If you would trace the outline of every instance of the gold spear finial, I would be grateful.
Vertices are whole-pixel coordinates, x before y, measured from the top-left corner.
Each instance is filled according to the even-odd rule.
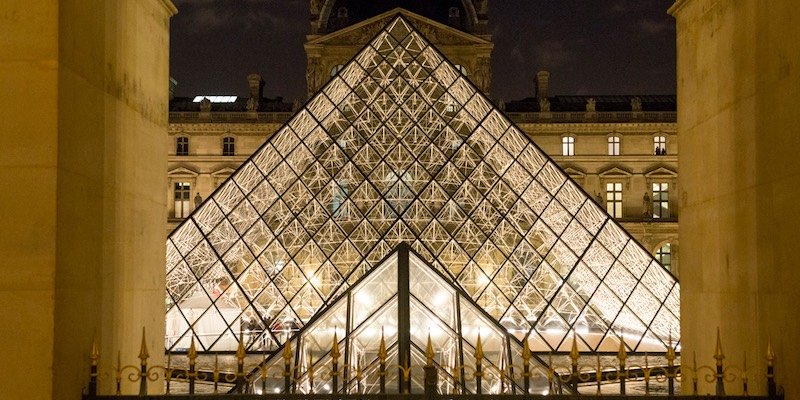
[[[378,355],[381,362],[385,362],[388,356],[386,348],[384,332],[384,328],[382,326],[381,331],[381,337],[379,347],[379,351]]]
[[[771,342],[771,337],[768,337],[768,342],[766,354],[766,358],[767,360],[768,366],[773,366],[774,360],[776,359]]]
[[[525,362],[528,363],[532,356],[531,354],[529,342],[528,341],[526,337],[524,341],[523,339],[523,344],[522,357]]]
[[[196,361],[197,355],[196,347],[194,339],[194,335],[192,335],[190,343],[190,347],[187,355],[189,361],[189,365],[195,365]]]
[[[291,362],[292,354],[291,345],[291,341],[287,340],[284,345],[283,353],[282,356],[284,359],[285,364],[290,364]]]
[[[430,331],[427,338],[426,355],[427,366],[433,366],[433,361],[434,355],[431,337]]]
[[[718,366],[722,365],[722,361],[723,361],[725,357],[723,353],[721,342],[719,327],[717,327],[716,346],[714,357]]]
[[[244,359],[246,356],[246,351],[245,353],[243,334],[244,333],[240,332],[239,341],[236,354],[237,362],[242,363],[243,363]]]
[[[475,357],[477,361],[481,360],[483,357],[483,352],[481,338],[480,332],[479,331],[477,338],[476,348],[475,353]]]
[[[674,349],[672,339],[671,332],[670,332],[668,340],[668,347],[666,355],[666,359],[671,363],[676,359],[676,355]]]
[[[331,357],[333,358],[334,362],[338,362],[338,360],[340,356],[340,352],[338,342],[338,336],[335,328],[334,332],[333,341],[331,352]]]
[[[617,357],[621,365],[625,364],[626,359],[628,358],[627,353],[625,346],[624,339],[621,338],[620,342],[620,346],[619,348]]]
[[[138,357],[141,361],[141,364],[144,365],[146,364],[146,361],[149,356],[148,350],[146,344],[146,340],[145,327],[143,327],[142,332],[142,337],[140,353]]]
[[[571,350],[570,355],[570,357],[572,361],[572,365],[576,365],[578,364],[578,360],[580,356],[577,345],[577,341],[576,334],[573,330],[573,338]]]
[[[91,364],[92,366],[96,366],[99,358],[99,348],[97,344],[96,338],[93,338],[91,354],[90,355]]]

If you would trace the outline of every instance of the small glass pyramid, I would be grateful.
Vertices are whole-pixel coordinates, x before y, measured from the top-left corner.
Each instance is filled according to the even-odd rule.
[[[235,350],[242,331],[255,338],[248,343],[250,351],[274,348],[287,340],[286,327],[297,331],[403,243],[472,298],[494,322],[519,339],[526,338],[534,352],[569,351],[574,333],[581,351],[618,351],[621,339],[630,351],[665,351],[669,337],[679,341],[679,283],[447,60],[401,15],[390,23],[170,235],[167,242],[167,349],[187,349],[192,335],[203,350]]]
[[[330,377],[335,357],[343,386],[338,389],[351,393],[380,393],[380,353],[385,353],[385,393],[403,392],[420,393],[424,391],[423,367],[427,364],[427,344],[430,337],[432,363],[438,373],[437,387],[438,393],[477,393],[476,380],[471,377],[470,368],[476,366],[475,353],[480,347],[482,370],[481,389],[483,393],[514,393],[525,392],[522,373],[523,343],[487,314],[463,291],[442,274],[434,270],[406,245],[399,245],[398,249],[310,321],[300,334],[291,339],[290,349],[300,349],[293,365],[298,391],[304,393],[329,393],[334,391]],[[258,377],[252,387],[265,389],[269,393],[285,391],[283,371],[285,361],[281,353],[274,353],[261,367],[266,374],[257,371],[251,375]],[[540,358],[533,356],[529,371],[529,389],[537,393],[548,388],[547,368]],[[407,375],[399,373],[397,365],[407,365]],[[337,351],[333,350],[334,333],[338,344]]]

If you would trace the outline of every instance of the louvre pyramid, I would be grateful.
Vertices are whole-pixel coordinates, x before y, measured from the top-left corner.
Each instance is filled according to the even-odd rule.
[[[400,15],[389,24],[172,233],[167,240],[167,348],[185,349],[193,335],[202,350],[232,350],[250,318],[259,320],[259,326],[271,326],[252,346],[285,341],[273,328],[281,321],[295,321],[301,327],[403,242],[464,291],[498,323],[519,338],[527,337],[533,351],[568,351],[575,333],[581,351],[617,351],[621,338],[629,351],[664,351],[669,337],[679,341],[679,285],[670,274],[459,72]]]

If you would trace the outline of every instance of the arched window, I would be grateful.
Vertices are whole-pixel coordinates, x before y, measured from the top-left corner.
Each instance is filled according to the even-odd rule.
[[[455,64],[454,66],[462,75],[467,76],[468,74],[468,70],[464,66],[459,64]]]
[[[345,7],[339,7],[337,11],[337,18],[341,19],[345,19],[348,18],[348,9]]]
[[[672,259],[671,244],[667,243],[662,246],[656,250],[655,256],[656,260],[660,262],[664,267],[671,271],[672,262],[671,257]]]
[[[344,65],[343,64],[339,64],[335,66],[330,70],[330,75],[331,77],[335,76],[340,72]]]
[[[666,137],[664,136],[655,136],[654,139],[654,154],[657,155],[665,155],[667,154],[666,145]]]

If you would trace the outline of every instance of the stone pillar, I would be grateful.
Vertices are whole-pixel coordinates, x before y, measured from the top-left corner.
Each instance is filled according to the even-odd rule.
[[[800,372],[800,321],[797,317],[796,303],[800,295],[800,265],[797,258],[797,240],[800,223],[800,158],[797,153],[800,148],[800,62],[800,43],[795,38],[800,35],[800,9],[793,0],[770,1],[768,8],[758,0],[678,0],[669,11],[677,19],[678,137],[680,148],[680,182],[681,305],[682,347],[684,364],[694,351],[700,363],[713,365],[716,326],[720,328],[727,363],[741,365],[745,350],[749,367],[755,365],[757,378],[750,380],[750,393],[764,394],[765,352],[770,336],[776,355],[776,379],[786,390],[786,398],[800,398],[800,381],[795,378]],[[739,394],[742,385],[727,384],[727,394]],[[706,386],[703,393],[714,389]]]
[[[87,0],[82,2],[7,0],[0,3],[0,85],[8,95],[0,97],[0,118],[4,121],[6,144],[0,163],[0,217],[6,234],[0,244],[4,260],[0,265],[0,318],[6,325],[0,332],[0,352],[5,360],[3,396],[10,398],[43,399],[76,399],[88,382],[89,354],[94,337],[103,352],[101,367],[109,368],[117,348],[125,361],[136,363],[142,327],[147,327],[151,361],[161,363],[164,331],[164,253],[167,122],[169,17],[176,11],[170,0]]]

